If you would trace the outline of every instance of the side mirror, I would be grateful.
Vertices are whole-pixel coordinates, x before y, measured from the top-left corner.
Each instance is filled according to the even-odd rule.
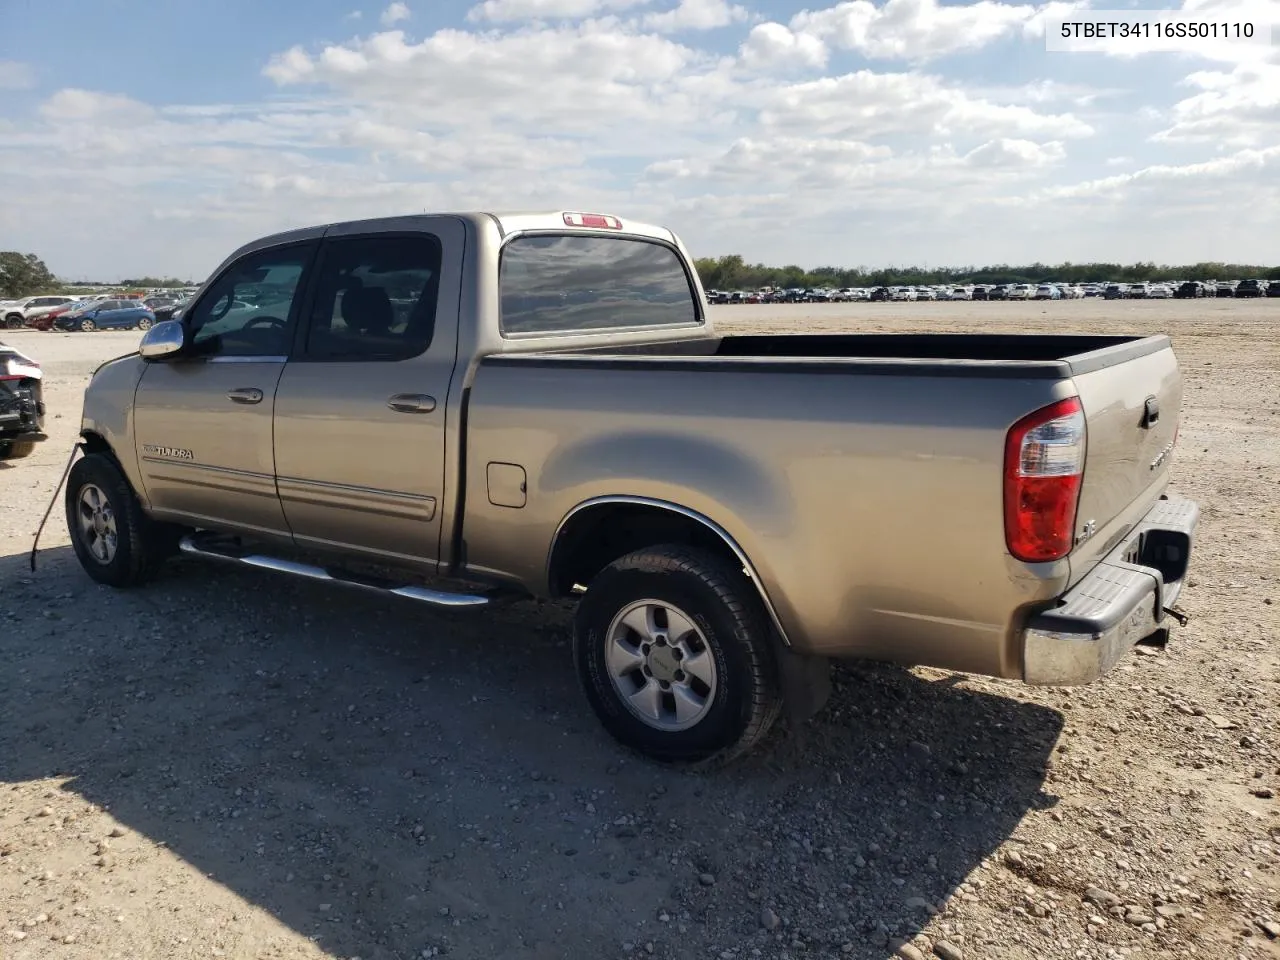
[[[170,320],[156,323],[145,332],[141,341],[139,352],[144,359],[157,360],[171,357],[182,351],[186,341],[185,330],[181,322]]]

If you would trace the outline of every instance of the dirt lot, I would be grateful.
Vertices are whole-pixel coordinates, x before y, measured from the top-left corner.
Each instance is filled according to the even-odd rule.
[[[735,329],[1169,331],[1187,376],[1187,405],[1174,467],[1177,491],[1200,499],[1204,512],[1191,583],[1181,602],[1193,619],[1163,652],[1133,654],[1106,680],[1079,690],[1037,690],[969,676],[859,664],[841,668],[829,709],[800,730],[779,728],[760,751],[725,772],[697,776],[660,769],[619,752],[590,715],[571,673],[566,610],[532,602],[476,619],[180,560],[144,592],[117,592],[92,584],[71,555],[58,501],[34,575],[25,554],[71,448],[85,383],[98,361],[133,349],[137,334],[4,333],[46,366],[52,438],[33,458],[0,468],[0,958],[34,958],[591,958],[917,958],[1280,958],[1280,828],[1280,455],[1280,301],[909,304],[717,308],[716,321]]]

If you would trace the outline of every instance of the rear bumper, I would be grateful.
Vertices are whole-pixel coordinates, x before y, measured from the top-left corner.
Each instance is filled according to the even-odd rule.
[[[1137,642],[1159,631],[1185,582],[1200,511],[1196,502],[1178,497],[1159,500],[1136,527],[1089,573],[1058,600],[1055,606],[1031,616],[1023,632],[1023,680],[1034,685],[1076,685],[1090,682],[1109,672]]]

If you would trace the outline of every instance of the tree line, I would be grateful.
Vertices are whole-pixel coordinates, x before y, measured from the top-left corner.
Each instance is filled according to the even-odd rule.
[[[1180,280],[1232,280],[1248,278],[1280,279],[1280,266],[1204,262],[1187,265],[1158,265],[1153,262],[1140,262],[1126,265],[1115,263],[1076,263],[974,266],[942,268],[906,267],[887,267],[878,269],[827,267],[807,269],[797,265],[773,266],[746,263],[741,255],[728,255],[717,258],[695,258],[695,265],[704,288],[720,290],[754,289],[766,286],[789,288],[904,286],[970,283],[988,284],[1062,282],[1066,283],[1115,282],[1135,283]]]
[[[54,275],[36,254],[13,251],[0,251],[0,299],[14,299],[43,294],[55,294],[77,286],[61,280]],[[146,276],[138,278],[127,278],[114,285],[130,289],[175,288],[197,286],[194,282],[171,278]]]

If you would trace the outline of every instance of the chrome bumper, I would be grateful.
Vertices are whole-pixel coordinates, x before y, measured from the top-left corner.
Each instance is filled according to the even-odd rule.
[[[1100,563],[1057,601],[1057,605],[1031,616],[1023,632],[1023,680],[1032,685],[1083,685],[1108,673],[1136,643],[1159,630],[1180,593],[1186,577],[1200,511],[1196,502],[1181,498],[1160,499],[1131,532]]]

